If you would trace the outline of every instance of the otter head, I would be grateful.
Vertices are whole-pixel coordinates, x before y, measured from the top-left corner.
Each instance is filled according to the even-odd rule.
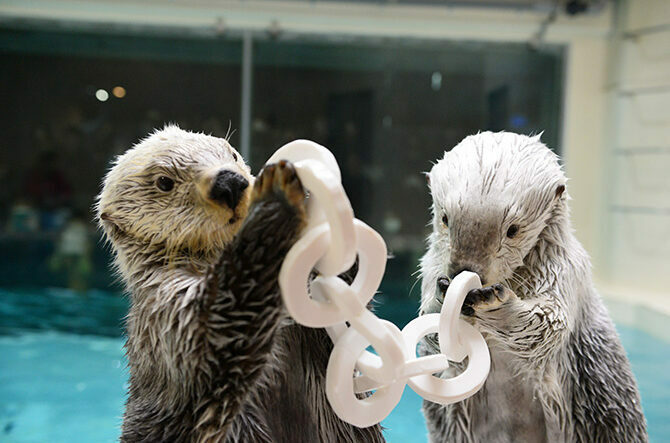
[[[246,215],[249,204],[250,184],[253,180],[250,170],[236,150],[224,139],[184,131],[175,126],[168,126],[155,132],[117,158],[104,180],[104,186],[97,203],[97,212],[100,225],[113,245],[121,262],[129,260],[141,249],[162,254],[168,259],[184,251],[195,256],[204,255],[220,250],[234,235]]]
[[[565,223],[567,210],[565,188],[566,180],[555,154],[540,142],[539,136],[531,137],[508,133],[485,132],[466,138],[434,165],[428,176],[433,202],[433,231],[430,238],[430,250],[422,260],[424,290],[434,288],[435,280],[443,274],[451,278],[465,270],[478,273],[484,286],[505,281],[513,277],[549,224]]]

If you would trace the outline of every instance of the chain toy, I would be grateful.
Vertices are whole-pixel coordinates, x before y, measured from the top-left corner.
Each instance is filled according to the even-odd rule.
[[[371,426],[383,420],[398,403],[407,384],[418,394],[429,401],[444,404],[458,402],[476,393],[484,383],[490,369],[489,350],[481,334],[471,325],[460,318],[460,308],[469,290],[482,287],[479,278],[475,273],[464,272],[455,277],[447,290],[441,312],[423,315],[413,320],[401,330],[390,322],[379,318],[366,308],[379,286],[384,273],[387,256],[386,244],[378,233],[354,216],[350,203],[342,187],[339,167],[332,153],[324,147],[308,140],[296,140],[278,149],[267,162],[272,163],[284,159],[292,162],[303,185],[308,191],[307,207],[308,221],[302,236],[287,254],[280,273],[279,282],[286,308],[295,321],[305,326],[326,328],[334,344],[327,368],[326,395],[333,409],[341,419],[359,427]],[[422,336],[438,333],[440,354],[421,357],[416,356],[416,347]],[[432,375],[448,368],[448,360],[461,362],[467,356],[469,361],[466,370],[454,378],[444,379]],[[358,254],[359,271],[350,286],[337,276],[353,265]],[[309,284],[309,275],[314,268],[320,274]],[[377,355],[365,349],[373,346]]]

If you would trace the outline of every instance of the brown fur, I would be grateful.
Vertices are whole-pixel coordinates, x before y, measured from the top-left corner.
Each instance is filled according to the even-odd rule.
[[[336,418],[325,398],[325,370],[332,345],[324,331],[304,328],[292,323],[283,309],[277,279],[282,260],[304,225],[304,192],[292,166],[287,161],[266,167],[235,211],[214,205],[206,199],[207,181],[212,169],[227,168],[253,180],[244,164],[237,161],[237,154],[225,140],[185,132],[171,126],[151,136],[119,159],[107,178],[98,206],[99,220],[117,255],[116,264],[130,292],[132,303],[127,322],[130,387],[121,440],[126,442],[147,441],[383,441],[379,426],[360,430]],[[157,160],[159,174],[171,174],[182,179],[172,194],[159,194],[153,188]]]

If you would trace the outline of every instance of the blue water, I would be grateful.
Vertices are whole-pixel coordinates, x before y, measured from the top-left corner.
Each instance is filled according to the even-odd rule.
[[[9,335],[0,335],[0,442],[105,442],[118,440],[127,379],[121,338],[68,332],[49,329],[39,330],[14,328]],[[620,334],[637,376],[652,442],[670,441],[670,408],[665,407],[670,397],[670,343],[659,340],[639,330],[618,326]],[[422,401],[410,388],[406,388],[401,402],[383,423],[388,441],[397,443],[426,441],[426,430],[420,410]]]
[[[670,399],[670,343],[658,339],[642,331],[617,324],[617,329],[632,365],[632,369],[637,379],[642,399],[642,404],[647,421],[649,434],[651,442],[670,442],[670,408],[666,407]],[[422,399],[410,389],[406,388],[401,402],[383,423],[388,428],[386,432],[387,440],[396,443],[425,441],[426,428],[420,411]]]
[[[127,377],[121,339],[96,336],[88,336],[59,332],[26,332],[16,336],[0,336],[0,442],[105,442],[118,441]]]

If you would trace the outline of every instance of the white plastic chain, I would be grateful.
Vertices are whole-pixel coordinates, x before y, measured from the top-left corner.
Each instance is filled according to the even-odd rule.
[[[490,357],[487,345],[477,330],[459,317],[462,303],[469,290],[481,287],[480,279],[475,273],[464,272],[455,277],[447,290],[441,312],[424,315],[412,320],[402,331],[390,322],[380,319],[366,308],[379,286],[384,273],[387,256],[386,244],[377,232],[353,216],[353,211],[341,184],[340,170],[332,153],[324,147],[308,140],[296,140],[278,149],[267,162],[272,163],[284,159],[292,162],[303,185],[309,192],[307,203],[308,222],[302,236],[287,254],[280,273],[279,282],[286,308],[296,322],[309,327],[325,327],[334,343],[327,369],[326,395],[333,409],[341,419],[359,427],[371,426],[383,420],[399,402],[406,384],[422,397],[435,403],[448,404],[463,400],[477,392],[483,384],[490,370]],[[416,347],[422,336],[438,333],[440,353],[417,358]],[[448,360],[460,362],[467,356],[469,360],[466,370],[452,379],[442,379],[433,375],[449,367]],[[337,276],[354,265],[357,254],[359,258],[358,273],[350,286]],[[315,268],[319,275],[309,284],[310,273]],[[357,393],[373,393],[359,399]],[[365,350],[371,345],[378,355]]]

